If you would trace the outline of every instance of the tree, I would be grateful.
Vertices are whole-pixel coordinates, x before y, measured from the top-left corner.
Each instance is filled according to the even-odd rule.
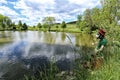
[[[3,30],[5,30],[5,26],[4,22],[2,22],[2,26],[1,24]]]
[[[42,27],[46,29],[49,25],[45,23],[41,26],[44,26]]]
[[[86,21],[81,21],[80,24],[80,29],[81,31],[85,30],[86,26]]]
[[[51,27],[51,25],[52,27],[55,22],[55,18],[53,17],[47,16],[49,17],[46,17],[42,20],[44,24],[49,25],[47,26],[49,31],[50,31]]]
[[[86,9],[86,11],[84,13],[84,20],[86,21],[86,25],[89,29],[91,34],[92,24],[93,26],[92,22],[91,11],[90,9]]]
[[[67,27],[65,21],[63,21],[61,25],[61,28],[63,28],[63,32],[66,27]]]
[[[99,27],[100,25],[101,20],[100,19],[100,10],[97,8],[93,8],[92,11],[92,16],[91,14],[92,22],[92,26],[93,30]]]
[[[10,18],[1,14],[0,15],[0,28],[5,30],[6,29],[10,29],[11,27],[12,22]]]
[[[16,30],[16,26],[14,21],[12,24],[12,30],[16,31],[14,30]]]
[[[22,30],[27,30],[28,28],[28,27],[25,22],[22,27]]]
[[[12,22],[10,18],[8,17],[6,17],[4,18],[6,29],[11,29],[12,27]]]
[[[91,10],[90,9],[86,9],[86,11],[84,13],[84,19],[87,23],[88,26],[92,26],[92,21],[91,14]]]
[[[34,28],[37,26],[33,25],[33,29]]]
[[[58,24],[57,26],[56,24],[56,28],[59,28]]]
[[[22,28],[22,24],[21,20],[19,20],[18,25],[19,30],[23,29]]]
[[[78,15],[77,18],[76,26],[79,27],[80,27],[80,23],[82,20],[82,15]]]
[[[41,23],[38,23],[37,25],[37,29],[38,27],[39,29],[43,27],[42,26]]]
[[[120,2],[117,0],[103,0],[104,4],[103,2],[102,13],[104,14],[102,14],[104,17],[103,16],[104,20],[108,21],[108,24],[113,24],[111,23],[115,22],[116,17],[117,17],[118,10],[120,9],[119,4],[120,6]]]
[[[4,23],[4,17],[1,13],[0,15],[0,28],[2,28]]]

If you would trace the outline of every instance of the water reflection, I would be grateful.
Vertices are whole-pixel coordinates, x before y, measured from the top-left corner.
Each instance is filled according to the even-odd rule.
[[[84,35],[77,33],[69,33],[51,32],[43,32],[35,31],[17,32],[5,31],[1,32],[0,33],[0,44],[3,44],[1,45],[0,46],[0,77],[4,77],[5,79],[6,80],[16,80],[20,78],[24,77],[24,74],[30,74],[34,72],[34,74],[39,70],[37,69],[41,70],[44,68],[49,68],[49,65],[51,61],[55,63],[54,64],[58,66],[60,70],[71,70],[72,68],[72,62],[75,58],[80,57],[80,54],[84,48],[83,45],[88,50],[91,45],[92,41],[90,35]],[[66,65],[67,64],[69,65]]]
[[[66,34],[64,32],[61,34],[61,38],[63,42],[64,42],[66,38]]]
[[[87,41],[92,42],[93,39],[91,39],[91,36],[87,34],[83,34],[85,35],[78,33],[66,33],[62,32],[64,33],[56,32],[46,32],[32,31],[20,32],[16,31],[16,32],[7,31],[4,31],[0,32],[0,45],[2,42],[6,42],[4,44],[8,42],[9,39],[9,42],[15,42],[23,40],[29,42],[38,42],[42,43],[55,44],[62,44],[66,45],[67,44],[71,45],[70,40],[66,37],[69,36],[73,44],[77,46],[84,45],[88,45],[92,43],[87,43],[89,42]]]

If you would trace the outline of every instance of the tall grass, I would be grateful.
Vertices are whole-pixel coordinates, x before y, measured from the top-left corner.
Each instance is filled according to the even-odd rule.
[[[119,55],[120,51],[120,48],[115,46],[111,46],[111,49],[110,47],[107,54],[110,54],[104,57],[108,57],[107,58],[104,62],[103,66],[98,70],[93,71],[92,74],[91,74],[89,79],[87,80],[120,80],[120,67],[119,69],[120,63],[120,53]]]
[[[67,73],[66,71],[63,75],[59,70],[59,69],[52,64],[51,65],[50,69],[46,70],[44,71],[46,72],[39,72],[39,74],[38,78],[34,76],[29,76],[31,77],[25,76],[25,80],[120,80],[120,67],[119,69],[120,65],[120,46],[119,41],[120,43],[120,38],[119,29],[113,29],[108,31],[109,34],[107,34],[107,38],[108,42],[107,47],[104,52],[104,59],[103,63],[100,68],[96,69],[91,69],[90,58],[88,52],[89,54],[89,50],[86,47],[84,51],[82,51],[82,54],[80,52],[81,57],[82,56],[81,59],[76,59],[74,62],[73,71],[72,69],[72,74],[67,74]],[[76,50],[74,50],[75,52],[76,54]],[[79,52],[78,50],[77,52]]]
[[[109,30],[107,36],[108,34],[107,40],[108,38],[108,43],[107,48],[104,53],[105,55],[104,54],[105,60],[103,66],[98,70],[93,71],[92,74],[91,74],[89,79],[87,80],[120,80],[120,67],[119,69],[120,63],[120,42],[119,44],[120,40],[120,31],[119,33],[120,28],[118,27],[116,28],[112,28]]]
[[[120,67],[119,69],[120,63],[120,28],[116,27],[118,28],[110,28],[110,30],[108,30],[107,39],[108,41],[106,49],[104,51],[104,59],[103,63],[101,67],[95,70],[94,68],[93,70],[89,68],[91,66],[87,66],[87,68],[82,65],[84,65],[84,61],[87,62],[86,61],[88,62],[89,60],[89,55],[85,53],[88,51],[83,51],[82,54],[83,60],[83,64],[80,64],[82,63],[78,61],[80,60],[76,61],[75,69],[74,67],[75,78],[76,76],[75,80],[120,80]],[[86,65],[90,65],[90,63],[86,63],[85,64]]]

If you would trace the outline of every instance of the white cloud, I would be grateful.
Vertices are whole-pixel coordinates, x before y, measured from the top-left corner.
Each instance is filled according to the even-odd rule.
[[[51,11],[46,11],[46,9],[53,9],[54,7],[53,8],[54,2],[55,1],[50,0],[52,1],[48,0],[40,0],[42,1],[36,0],[28,0],[30,1],[26,0],[19,0],[18,2],[14,3],[14,7],[15,9],[19,9],[21,14],[22,15],[26,17],[28,19],[29,23],[36,23],[41,22],[43,17],[47,16],[52,14],[53,16],[53,12]],[[54,17],[56,17],[55,15]],[[34,22],[35,21],[37,22]]]
[[[25,2],[37,3],[45,5],[54,5],[55,4],[54,0],[25,0]]]
[[[13,2],[14,4],[14,8],[17,9],[24,9],[22,10],[26,9],[29,9],[28,5],[27,7],[26,5],[24,1],[25,0],[20,0],[17,2]]]
[[[70,0],[68,1],[72,4],[73,3],[81,5],[84,5],[91,1],[92,0]]]
[[[18,22],[18,20],[22,20],[22,22],[25,22],[30,25],[35,25],[39,22],[41,22],[43,18],[47,16],[51,16],[55,17],[57,21],[55,22],[60,22],[64,20],[70,21],[71,20],[76,20],[78,14],[82,14],[85,10],[87,8],[92,8],[98,5],[100,5],[100,4],[99,0],[17,0],[17,2],[9,2],[11,4],[12,4],[15,10],[13,10],[8,7],[4,6],[0,6],[0,13],[2,13],[9,16],[13,17],[12,19],[16,22]],[[0,0],[1,1],[7,4],[8,2],[7,2],[4,0]],[[17,12],[15,11],[19,11],[19,15]],[[9,13],[5,13],[7,12],[9,11]],[[14,15],[16,16],[13,16]]]
[[[0,4],[7,4],[7,1],[5,0],[0,0]]]
[[[0,13],[4,15],[11,17],[9,18],[14,18],[12,17],[16,18],[18,18],[16,17],[20,15],[19,14],[13,10],[6,6],[0,6]]]
[[[98,6],[96,5],[100,5],[100,0],[69,0],[70,3],[74,3],[80,5],[85,8],[92,8]]]

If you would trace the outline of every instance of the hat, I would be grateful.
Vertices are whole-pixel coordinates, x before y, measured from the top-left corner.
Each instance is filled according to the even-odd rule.
[[[99,34],[103,35],[104,36],[106,32],[104,31],[106,30],[100,29],[99,30]]]

